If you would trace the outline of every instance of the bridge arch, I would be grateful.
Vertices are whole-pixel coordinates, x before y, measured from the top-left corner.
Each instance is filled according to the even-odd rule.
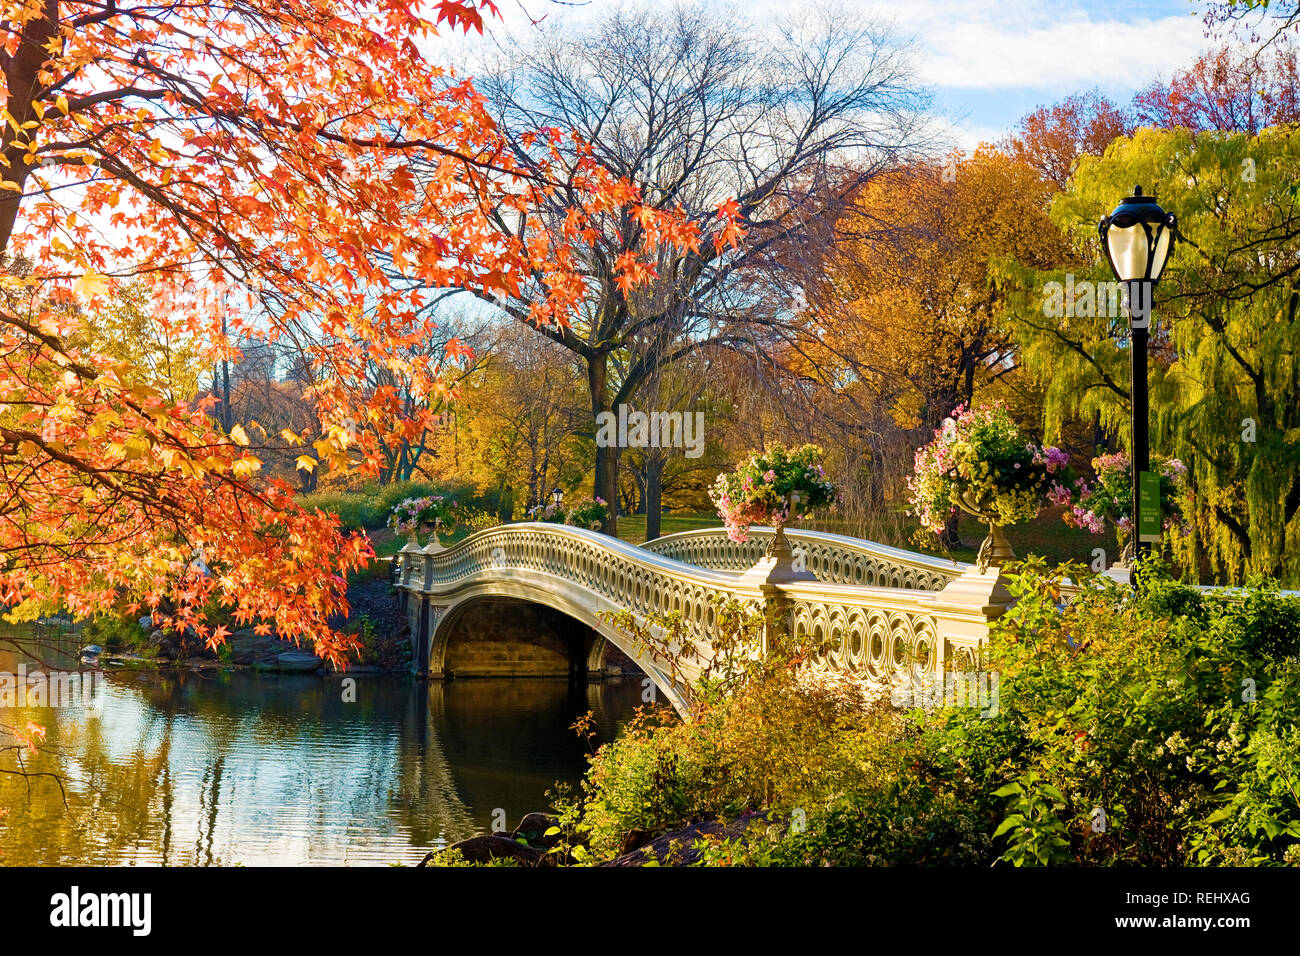
[[[618,610],[614,605],[594,599],[591,593],[559,578],[543,581],[504,576],[478,581],[456,591],[445,605],[433,604],[427,634],[427,672],[430,677],[450,677],[466,673],[463,663],[467,652],[473,655],[476,677],[492,673],[491,662],[483,660],[485,641],[477,633],[465,633],[475,614],[486,609],[517,607],[534,623],[537,617],[535,609],[555,612],[576,626],[575,633],[553,635],[570,641],[569,648],[557,647],[541,635],[542,652],[564,653],[574,675],[590,676],[604,671],[613,647],[653,681],[658,692],[679,712],[685,708],[687,688],[675,686],[666,670],[656,664],[648,648],[637,646],[630,637],[609,625],[601,614]],[[515,640],[508,633],[503,641],[518,650],[528,642]],[[512,661],[503,658],[500,673],[509,672]]]

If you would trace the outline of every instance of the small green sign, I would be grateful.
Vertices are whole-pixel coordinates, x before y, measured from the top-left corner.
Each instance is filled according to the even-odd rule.
[[[1160,539],[1162,520],[1162,513],[1160,495],[1160,479],[1158,473],[1144,471],[1139,473],[1139,505],[1138,540],[1142,542],[1156,542]]]

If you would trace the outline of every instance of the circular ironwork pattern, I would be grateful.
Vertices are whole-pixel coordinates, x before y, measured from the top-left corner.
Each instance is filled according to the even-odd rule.
[[[939,668],[938,647],[933,619],[929,614],[881,610],[799,601],[792,611],[792,621],[796,640],[809,642],[814,648],[811,665],[818,671],[867,675],[880,679],[935,674]]]
[[[960,574],[962,570],[907,563],[875,549],[869,541],[860,545],[836,544],[801,538],[799,532],[786,532],[792,546],[808,571],[821,582],[925,590],[940,590]],[[704,531],[675,535],[642,545],[644,549],[668,558],[711,570],[733,572],[741,572],[753,566],[766,552],[770,533],[756,531],[746,542],[733,542],[721,531]]]

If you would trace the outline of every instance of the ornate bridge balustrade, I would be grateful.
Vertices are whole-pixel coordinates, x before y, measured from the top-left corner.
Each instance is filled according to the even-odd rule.
[[[940,590],[971,569],[971,565],[915,553],[848,536],[814,531],[787,530],[786,535],[802,565],[820,581],[827,583],[926,590]],[[752,528],[746,542],[732,542],[723,529],[707,529],[683,532],[660,538],[643,546],[645,550],[704,568],[738,573],[752,567],[766,551],[774,534],[770,528]]]
[[[815,667],[887,682],[912,674],[941,672],[947,661],[972,669],[989,620],[1004,609],[1007,595],[998,589],[996,573],[979,575],[972,568],[841,536],[804,532],[789,535],[812,573],[834,579],[755,584],[740,575],[762,555],[772,531],[760,532],[744,545],[729,541],[721,529],[677,534],[640,548],[596,532],[562,525],[528,523],[507,525],[479,532],[448,549],[403,549],[400,581],[418,673],[439,679],[457,672],[452,649],[468,641],[461,623],[472,608],[487,602],[525,602],[554,609],[581,626],[587,637],[571,639],[589,674],[600,674],[611,646],[634,660],[679,710],[685,707],[689,683],[697,671],[687,666],[676,684],[664,659],[606,622],[606,615],[626,608],[640,619],[680,612],[688,635],[702,661],[712,652],[708,639],[715,622],[714,595],[758,602],[770,597],[783,602],[795,633],[826,646]]]

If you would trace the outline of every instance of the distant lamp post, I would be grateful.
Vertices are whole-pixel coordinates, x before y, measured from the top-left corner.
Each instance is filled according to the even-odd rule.
[[[563,492],[559,486],[557,486],[553,489],[552,494],[553,500],[557,510],[561,504],[563,496]]]
[[[1136,186],[1133,195],[1122,200],[1111,214],[1100,221],[1099,232],[1103,249],[1116,278],[1125,289],[1130,332],[1131,372],[1133,508],[1134,558],[1141,557],[1159,537],[1161,520],[1158,476],[1149,472],[1149,401],[1147,357],[1153,290],[1161,276],[1173,247],[1176,231],[1176,217],[1162,209],[1152,197],[1143,195],[1141,186]]]

